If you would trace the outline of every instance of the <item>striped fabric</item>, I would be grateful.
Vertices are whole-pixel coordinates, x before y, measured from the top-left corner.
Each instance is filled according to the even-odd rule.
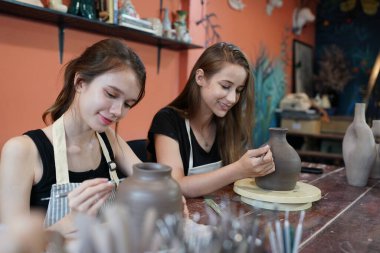
[[[68,203],[67,193],[71,191],[80,185],[80,183],[67,183],[65,184],[54,184],[51,189],[50,200],[48,207],[48,208],[45,219],[45,226],[48,227],[54,224],[61,219],[67,214],[71,211],[70,210]],[[63,197],[60,196],[63,195],[67,195]]]

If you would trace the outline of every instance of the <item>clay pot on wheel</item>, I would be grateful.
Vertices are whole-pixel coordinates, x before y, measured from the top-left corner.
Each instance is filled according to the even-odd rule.
[[[286,132],[289,131],[285,128],[270,128],[270,138],[268,142],[272,153],[275,165],[275,172],[262,177],[255,178],[255,182],[260,188],[268,190],[283,191],[289,191],[294,189],[298,180],[301,169],[301,160],[298,154],[292,146],[287,142],[286,137]]]

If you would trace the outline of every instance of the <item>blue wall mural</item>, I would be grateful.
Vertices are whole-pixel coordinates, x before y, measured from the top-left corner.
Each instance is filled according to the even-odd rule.
[[[268,56],[267,51],[262,47],[259,56],[253,64],[254,89],[255,101],[255,123],[253,131],[253,142],[255,147],[258,147],[268,141],[269,137],[269,128],[277,126],[276,119],[275,110],[278,106],[285,93],[286,81],[284,68],[285,64],[284,59],[279,59],[271,61]]]
[[[342,91],[337,94],[337,106],[335,114],[342,115],[353,115],[354,107],[355,102],[362,102],[364,97],[372,68],[380,48],[380,0],[321,0],[317,10],[316,31],[315,74],[319,73],[318,64],[325,48],[334,45],[340,48],[344,53],[352,77]],[[374,94],[379,88],[379,84],[377,84],[372,96],[372,101],[374,98]]]

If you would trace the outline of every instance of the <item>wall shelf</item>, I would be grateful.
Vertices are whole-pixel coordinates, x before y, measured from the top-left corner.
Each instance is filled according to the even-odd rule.
[[[8,0],[0,0],[0,13],[40,22],[56,25],[59,30],[59,36],[61,55],[63,52],[63,45],[64,41],[63,34],[63,29],[68,28],[114,37],[122,38],[127,40],[155,46],[158,47],[158,65],[159,67],[160,49],[164,48],[178,51],[192,49],[199,49],[204,47],[199,45],[187,43],[161,37],[145,32],[130,28],[88,19],[66,13],[64,13],[47,8],[43,8],[20,2]]]
[[[341,147],[344,136],[343,134],[323,133],[304,133],[292,131],[287,132],[287,137],[289,144],[296,148],[297,153],[300,155],[302,161],[317,162],[331,163],[337,165],[343,165],[343,158],[342,151]]]

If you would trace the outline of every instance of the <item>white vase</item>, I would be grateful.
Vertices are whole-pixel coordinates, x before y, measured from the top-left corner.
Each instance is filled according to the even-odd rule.
[[[361,187],[366,186],[373,164],[376,158],[376,149],[374,137],[372,131],[365,121],[365,111],[366,105],[363,103],[356,103],[354,119],[347,129],[343,141],[342,148],[347,180],[350,185]]]
[[[380,144],[378,143],[376,143],[376,159],[374,163],[373,164],[371,171],[370,178],[379,179],[380,179]],[[380,120],[373,120],[372,123],[372,127],[371,129],[373,133],[375,140],[380,138]]]
[[[164,8],[164,15],[162,23],[163,32],[163,36],[169,38],[171,38],[172,26],[169,16],[169,12],[167,8]]]

